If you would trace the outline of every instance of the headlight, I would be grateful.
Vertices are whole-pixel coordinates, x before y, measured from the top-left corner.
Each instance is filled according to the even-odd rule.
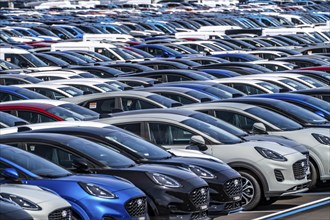
[[[268,159],[279,161],[287,161],[287,159],[283,156],[280,154],[276,152],[265,148],[259,147],[255,147],[256,150],[264,157]]]
[[[80,182],[79,185],[89,194],[97,197],[109,199],[113,199],[116,198],[116,195],[109,191],[99,186],[93,184],[85,183]]]
[[[190,171],[194,172],[196,175],[202,178],[207,179],[214,179],[215,177],[215,175],[214,175],[210,172],[203,168],[197,166],[191,165],[188,166],[188,167]]]
[[[156,173],[151,173],[153,174],[149,174],[152,180],[157,184],[163,186],[174,188],[182,187],[182,185],[172,178],[162,174]]]
[[[315,133],[312,133],[312,136],[320,143],[326,145],[330,145],[330,137]]]
[[[37,211],[42,209],[41,207],[34,203],[24,198],[14,195],[6,193],[0,193],[0,196],[9,200],[15,203],[24,209],[33,211]]]

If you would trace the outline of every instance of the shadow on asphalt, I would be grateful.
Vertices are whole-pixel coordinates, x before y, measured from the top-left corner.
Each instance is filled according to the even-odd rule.
[[[253,210],[256,211],[269,211],[270,209],[273,210],[282,210],[292,208],[296,206],[297,205],[287,204],[271,204],[273,205],[261,206],[260,206]]]

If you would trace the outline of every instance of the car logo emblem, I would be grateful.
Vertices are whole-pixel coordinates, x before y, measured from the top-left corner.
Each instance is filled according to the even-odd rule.
[[[203,196],[206,192],[207,191],[203,188],[202,187],[201,191],[200,191]]]
[[[63,210],[61,213],[61,214],[63,218],[67,217],[67,213],[68,214],[66,210]]]
[[[137,200],[137,205],[140,206],[142,205],[143,201],[140,199]]]
[[[239,183],[240,182],[236,179],[234,182],[234,184],[236,187]]]
[[[301,162],[301,166],[304,167],[305,165],[305,163],[303,162]]]

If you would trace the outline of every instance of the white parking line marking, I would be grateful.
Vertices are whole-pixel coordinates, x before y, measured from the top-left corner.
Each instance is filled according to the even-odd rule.
[[[311,202],[295,207],[278,212],[264,216],[258,218],[252,219],[255,220],[262,220],[277,216],[278,216],[284,213],[293,212],[296,210],[298,211],[299,209],[306,210],[305,208],[309,207],[307,206],[312,206],[317,204],[318,203],[327,202],[327,200],[330,200],[330,197],[326,197],[328,198],[325,198]]]

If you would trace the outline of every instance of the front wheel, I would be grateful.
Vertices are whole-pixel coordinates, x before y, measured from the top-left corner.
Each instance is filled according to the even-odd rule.
[[[261,199],[262,194],[260,185],[255,176],[251,173],[247,171],[239,171],[242,177],[242,207],[246,210],[251,210],[255,208],[259,203]]]
[[[313,162],[309,162],[310,171],[310,175],[308,177],[309,180],[311,180],[309,187],[311,189],[315,189],[316,185],[318,181],[318,172],[316,167]]]

